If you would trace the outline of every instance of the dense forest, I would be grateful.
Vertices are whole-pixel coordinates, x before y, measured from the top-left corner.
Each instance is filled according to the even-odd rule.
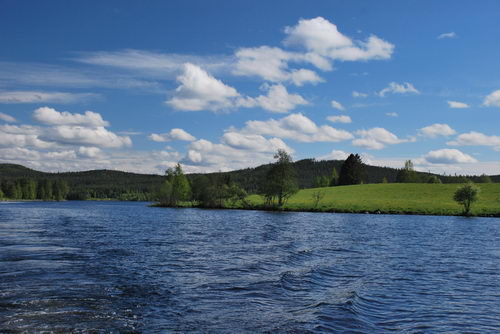
[[[20,165],[8,164],[0,164],[0,198],[23,199],[65,199],[76,200],[99,199],[142,200],[152,201],[158,199],[160,188],[167,176],[131,173],[109,170],[98,170],[78,172],[48,173],[33,170]],[[430,176],[436,181],[444,183],[462,183],[468,180],[475,182],[494,182],[500,182],[500,175],[491,176],[439,175],[413,171],[411,177],[411,181],[398,179],[404,170],[404,165],[401,169],[364,165],[361,177],[363,183],[402,182],[429,182]],[[258,193],[262,189],[268,173],[273,165],[267,164],[261,166],[228,172],[201,174],[187,174],[186,178],[191,185],[202,176],[207,179],[207,184],[211,187],[220,188],[222,184],[229,186],[236,184],[248,194]],[[297,175],[297,184],[300,189],[330,185],[334,173],[340,173],[344,161],[338,160],[325,160],[305,159],[292,163]]]

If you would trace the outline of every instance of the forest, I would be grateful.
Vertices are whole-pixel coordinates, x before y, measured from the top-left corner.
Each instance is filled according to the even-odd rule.
[[[20,165],[10,164],[0,164],[0,198],[7,199],[83,200],[96,199],[107,199],[145,201],[157,201],[165,194],[164,181],[172,178],[172,170],[163,175],[141,174],[110,170],[97,170],[77,172],[51,173],[40,172]],[[259,194],[268,182],[266,176],[275,164],[271,163],[256,167],[227,172],[200,174],[186,174],[185,178],[192,192],[193,199],[206,197],[206,201],[224,198],[232,199],[240,197],[244,194]],[[361,162],[363,167],[360,176],[360,182],[367,184],[372,183],[422,182],[463,183],[469,180],[476,183],[487,182],[500,182],[500,175],[490,176],[440,175],[415,171],[412,164],[399,169],[367,165]],[[329,186],[334,185],[345,161],[339,160],[326,160],[304,159],[295,162],[289,161],[295,172],[298,189]],[[215,206],[214,202],[209,206]]]

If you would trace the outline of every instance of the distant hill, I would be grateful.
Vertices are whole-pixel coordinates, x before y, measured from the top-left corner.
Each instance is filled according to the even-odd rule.
[[[37,180],[44,179],[64,179],[70,187],[72,193],[85,193],[94,198],[119,198],[121,194],[132,192],[145,193],[154,193],[162,181],[162,175],[132,173],[110,170],[96,170],[77,172],[51,173],[41,172],[17,164],[0,164],[0,182],[16,180],[24,178]],[[297,172],[299,188],[312,188],[316,177],[325,175],[330,177],[334,166],[339,173],[343,160],[326,160],[318,161],[314,159],[304,159],[294,163]],[[213,176],[229,177],[233,181],[239,184],[249,193],[254,193],[258,191],[260,185],[271,165],[267,164],[256,167],[227,172],[211,173],[206,175]],[[384,177],[391,183],[395,182],[398,169],[365,165],[365,183],[381,183]],[[455,176],[439,176],[444,183],[458,182],[459,178]],[[492,182],[500,182],[500,175],[491,176]],[[479,181],[479,177],[467,177],[473,181]],[[190,179],[201,174],[187,174]],[[426,173],[417,173],[425,176],[430,174]]]
[[[161,184],[162,176],[158,175],[130,173],[126,172],[110,170],[96,170],[77,172],[49,173],[37,171],[20,165],[12,164],[0,164],[0,181],[9,181],[26,178],[35,180],[46,179],[61,179],[66,181],[71,189],[70,193],[77,194],[84,193],[93,198],[118,198],[121,194],[130,192],[151,193]]]

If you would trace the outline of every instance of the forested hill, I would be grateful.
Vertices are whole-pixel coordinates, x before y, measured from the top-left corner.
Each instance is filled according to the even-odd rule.
[[[0,164],[0,182],[6,182],[15,181],[21,179],[29,179],[37,181],[47,179],[52,181],[57,180],[62,180],[66,181],[70,189],[69,196],[73,199],[100,198],[123,198],[123,194],[153,194],[162,182],[162,176],[158,175],[142,174],[131,173],[111,170],[97,170],[77,172],[51,173],[42,172],[30,169],[20,165],[10,164]]]
[[[44,179],[55,180],[65,180],[69,186],[71,198],[124,198],[124,195],[137,194],[145,194],[148,199],[152,197],[162,182],[162,175],[140,174],[109,170],[96,170],[79,172],[47,173],[38,171],[14,164],[0,164],[0,182],[9,182],[21,179],[31,179],[37,181]],[[333,167],[339,172],[343,161],[339,160],[319,161],[312,159],[304,159],[294,163],[300,188],[310,188],[314,186],[315,178],[323,176],[331,177]],[[228,172],[206,174],[212,177],[223,177],[237,183],[249,193],[256,193],[271,165],[263,165],[258,167]],[[364,183],[380,183],[385,177],[389,183],[395,182],[398,169],[365,165],[364,170]],[[443,183],[459,182],[462,178],[454,176],[444,176],[439,176]],[[500,175],[491,176],[492,182],[500,182]],[[187,174],[188,178],[191,179],[200,174]],[[477,177],[468,177],[474,182]],[[427,173],[418,173],[422,175],[427,175]]]
[[[324,160],[320,161],[313,159],[305,159],[294,162],[295,169],[297,173],[299,188],[310,188],[314,187],[316,178],[325,176],[330,178],[334,167],[339,174],[344,160]],[[268,164],[259,166],[255,168],[250,168],[228,172],[205,174],[211,176],[229,177],[232,181],[237,183],[249,193],[253,193],[257,192],[261,184],[265,180],[265,176],[271,165]],[[363,177],[364,183],[381,183],[385,177],[389,183],[396,182],[396,177],[399,170],[394,168],[364,165],[364,173]],[[475,182],[479,182],[479,176],[445,176],[441,175],[417,172],[417,175],[421,176],[424,180],[430,175],[436,175],[444,183],[455,183],[462,182],[466,178]],[[500,175],[491,176],[492,182],[500,182]],[[190,178],[201,174],[188,174]]]

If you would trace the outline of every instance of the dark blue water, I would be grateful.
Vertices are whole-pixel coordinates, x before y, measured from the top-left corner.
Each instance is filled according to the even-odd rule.
[[[64,203],[0,203],[0,332],[101,333],[315,333],[338,332],[369,333],[402,332],[420,333],[455,332],[500,332],[500,219],[490,218],[329,214],[150,208],[144,203],[107,202],[68,202]]]

